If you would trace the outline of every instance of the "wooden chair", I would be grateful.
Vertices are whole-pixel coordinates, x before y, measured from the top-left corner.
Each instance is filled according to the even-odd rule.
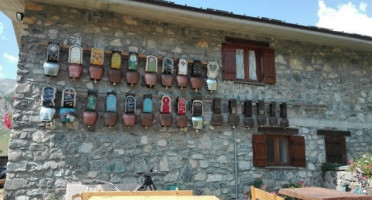
[[[272,194],[263,190],[258,189],[253,186],[251,186],[251,190],[252,200],[258,200],[256,199],[263,200],[284,200],[284,198],[280,197],[275,194]]]

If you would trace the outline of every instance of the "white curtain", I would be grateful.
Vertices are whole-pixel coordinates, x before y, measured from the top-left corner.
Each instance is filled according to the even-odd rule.
[[[252,80],[257,80],[256,66],[256,62],[255,51],[251,50],[249,50],[249,79]]]
[[[245,75],[244,71],[245,73],[244,66],[244,50],[242,49],[236,49],[236,78],[239,79],[245,79]]]

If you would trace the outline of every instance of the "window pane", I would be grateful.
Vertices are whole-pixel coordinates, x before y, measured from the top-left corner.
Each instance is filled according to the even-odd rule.
[[[245,79],[244,62],[244,50],[242,49],[236,49],[236,78],[239,79]]]
[[[288,153],[287,151],[288,139],[283,137],[280,137],[279,139],[279,143],[280,159],[280,163],[287,163],[288,161],[288,156],[287,158]]]
[[[249,79],[252,80],[257,80],[256,64],[256,60],[255,51],[251,50],[249,50]]]
[[[267,162],[270,163],[275,163],[275,157],[274,142],[274,138],[272,137],[268,137],[266,138],[267,154]]]

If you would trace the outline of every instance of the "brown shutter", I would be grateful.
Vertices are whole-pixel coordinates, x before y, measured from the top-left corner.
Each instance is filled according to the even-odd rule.
[[[235,46],[231,44],[223,43],[222,46],[222,79],[225,80],[235,80],[236,78],[236,48]]]
[[[306,166],[306,162],[305,145],[305,141],[303,136],[291,136],[291,140],[292,158],[292,165],[295,166],[300,167],[304,167]]]
[[[275,60],[275,51],[272,49],[266,48],[262,48],[262,57],[263,73],[262,78],[263,76],[263,82],[267,84],[275,84],[276,82]]]
[[[326,161],[329,162],[335,163],[346,164],[346,142],[345,137],[341,136],[325,136],[326,150]]]
[[[267,160],[267,154],[266,141],[266,137],[267,136],[263,135],[254,134],[253,136],[252,134],[253,152],[253,166],[262,167],[266,166]]]

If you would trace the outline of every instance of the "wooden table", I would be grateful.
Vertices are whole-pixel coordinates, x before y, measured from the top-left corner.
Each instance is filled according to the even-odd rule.
[[[81,196],[83,200],[220,200],[214,196],[193,196],[193,190],[174,190],[172,191],[116,191],[94,192],[83,192]]]
[[[287,196],[294,197],[299,199],[308,200],[360,200],[372,200],[372,196],[360,195],[352,193],[344,192],[331,189],[322,188],[316,187],[305,187],[303,188],[283,188],[279,190],[279,193]]]

